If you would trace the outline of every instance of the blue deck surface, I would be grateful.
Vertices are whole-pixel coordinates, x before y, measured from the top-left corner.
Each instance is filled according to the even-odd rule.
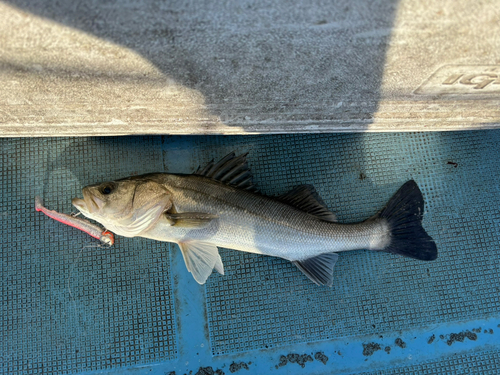
[[[354,373],[381,374],[500,374],[500,144],[500,131],[446,133],[289,135],[225,137],[163,137],[0,139],[2,164],[0,207],[1,233],[0,372],[7,374],[194,374],[343,374]],[[118,237],[114,247],[104,248],[86,234],[52,220],[34,210],[34,197],[39,194],[48,208],[68,213],[72,211],[71,201],[86,184],[151,172],[189,173],[210,160],[219,158],[231,151],[249,152],[249,163],[260,191],[274,196],[297,185],[311,182],[342,223],[364,220],[377,212],[403,183],[412,178],[420,185],[426,202],[424,226],[437,243],[440,258],[433,262],[422,262],[383,253],[356,251],[341,254],[334,273],[334,288],[317,287],[285,260],[221,249],[226,275],[212,274],[205,286],[199,286],[187,271],[177,246],[143,239]]]

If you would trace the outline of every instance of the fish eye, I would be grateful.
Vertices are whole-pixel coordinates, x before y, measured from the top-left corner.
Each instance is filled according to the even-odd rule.
[[[115,187],[114,184],[110,183],[108,183],[100,187],[100,192],[104,195],[108,195],[113,191]]]

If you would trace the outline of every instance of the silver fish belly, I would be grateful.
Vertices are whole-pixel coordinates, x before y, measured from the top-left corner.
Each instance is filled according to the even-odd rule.
[[[158,174],[143,175],[86,187],[83,190],[84,199],[74,199],[73,203],[83,214],[122,235],[130,237],[139,236],[161,241],[173,242],[179,245],[187,267],[198,283],[203,284],[214,269],[223,275],[224,269],[218,251],[219,247],[283,258],[293,262],[315,284],[333,286],[333,269],[338,257],[337,252],[360,249],[377,250],[397,254],[421,260],[433,260],[437,258],[437,249],[435,243],[422,226],[424,203],[422,194],[415,181],[408,181],[394,195],[380,212],[363,222],[352,224],[340,224],[333,213],[328,210],[312,185],[302,185],[279,197],[268,197],[255,191],[246,161],[246,155],[237,156],[233,152],[217,163],[212,162],[192,175]]]

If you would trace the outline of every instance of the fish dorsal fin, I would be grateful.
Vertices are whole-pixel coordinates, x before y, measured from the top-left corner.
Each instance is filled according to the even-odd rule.
[[[314,216],[324,221],[333,222],[337,221],[336,215],[329,210],[312,185],[301,185],[278,197],[279,200]]]
[[[338,259],[338,254],[334,253],[326,253],[315,257],[304,260],[292,262],[312,281],[318,285],[324,285],[330,287],[333,285],[333,270],[336,263]]]
[[[218,248],[214,245],[209,243],[197,241],[180,242],[179,245],[188,271],[193,274],[194,279],[200,284],[204,284],[214,269],[221,274],[224,274],[223,264],[218,252]]]
[[[204,168],[199,167],[195,173],[193,174],[205,177],[245,190],[256,191],[256,189],[252,181],[253,177],[246,160],[248,153],[236,156],[234,152],[231,152],[215,164],[213,160],[207,164]]]

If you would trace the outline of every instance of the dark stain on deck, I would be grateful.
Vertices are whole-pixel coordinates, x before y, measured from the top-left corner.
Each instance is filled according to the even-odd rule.
[[[470,339],[468,340],[476,341],[477,339],[477,334],[468,330],[458,333],[451,333],[447,341],[447,345],[451,346],[454,342],[464,342],[465,338]]]
[[[277,369],[286,365],[289,363],[295,363],[299,365],[303,368],[304,368],[306,363],[308,362],[312,362],[314,361],[312,357],[310,355],[306,354],[302,354],[302,355],[294,353],[292,353],[285,356],[286,355],[281,355],[280,358],[279,364],[274,367]]]
[[[380,344],[373,342],[367,344],[363,343],[363,355],[365,356],[369,356],[373,355],[373,353],[379,350],[381,350],[381,348]]]
[[[215,370],[210,366],[206,367],[200,367],[198,371],[195,375],[225,375],[225,373],[221,370],[219,369]]]
[[[327,363],[329,358],[322,352],[317,352],[316,354],[315,352],[314,358],[318,361],[322,362],[325,366]]]
[[[243,362],[237,363],[233,362],[229,367],[230,372],[233,373],[238,371],[242,369],[249,370],[249,367],[247,363]]]
[[[406,344],[401,338],[397,338],[395,341],[395,345],[403,349],[406,348]]]

